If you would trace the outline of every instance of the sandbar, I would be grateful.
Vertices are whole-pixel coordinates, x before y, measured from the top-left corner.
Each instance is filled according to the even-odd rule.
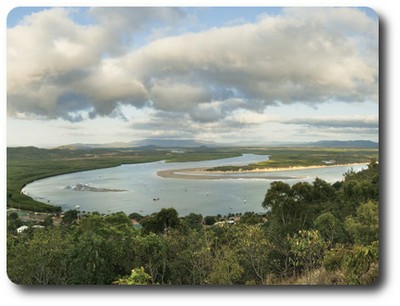
[[[351,164],[318,165],[310,166],[299,166],[275,168],[259,168],[251,170],[225,171],[207,171],[208,167],[202,168],[194,168],[176,169],[162,170],[157,172],[157,175],[164,178],[196,179],[201,180],[233,179],[262,179],[277,180],[300,179],[307,178],[304,176],[287,176],[279,174],[266,176],[267,175],[252,175],[250,176],[245,174],[252,173],[258,173],[279,172],[310,169],[325,168],[341,166],[347,166],[366,165],[366,163],[353,163]]]
[[[284,176],[280,175],[260,176],[255,175],[249,176],[244,174],[252,172],[248,171],[231,171],[227,172],[221,171],[205,171],[209,168],[188,168],[186,169],[173,169],[158,171],[157,175],[164,178],[177,178],[188,179],[207,180],[230,179],[262,179],[279,180],[294,179],[298,179],[303,178],[298,176]]]

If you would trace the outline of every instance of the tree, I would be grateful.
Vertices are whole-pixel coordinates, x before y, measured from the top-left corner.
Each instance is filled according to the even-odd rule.
[[[308,212],[304,199],[308,198],[308,194],[303,198],[301,190],[304,185],[298,185],[293,193],[289,184],[277,181],[272,183],[268,191],[262,204],[268,211],[268,224],[267,231],[268,237],[271,241],[273,246],[271,250],[271,262],[274,272],[284,276],[288,276],[290,265],[290,254],[291,246],[287,240],[287,236],[297,232],[305,226]],[[309,193],[309,187],[304,187],[305,191]]]
[[[170,230],[163,237],[166,244],[166,251],[168,267],[168,282],[174,284],[185,285],[199,285],[206,284],[206,279],[212,269],[213,257],[213,245],[216,237],[212,231],[201,231],[189,229],[188,231],[183,232],[176,230]]]
[[[133,247],[135,256],[133,266],[142,266],[148,273],[151,277],[152,284],[157,283],[164,284],[164,279],[166,271],[166,244],[163,236],[158,235],[154,233],[150,233],[147,235],[141,236],[137,236],[134,242]]]
[[[14,212],[12,212],[8,215],[7,222],[7,230],[10,231],[15,231],[16,229],[24,224],[22,220],[19,217],[18,213]]]
[[[116,226],[126,225],[130,226],[131,225],[131,221],[129,217],[123,212],[117,212],[119,213],[114,213],[105,217],[105,220],[108,224]]]
[[[294,219],[297,224],[296,231],[300,228],[305,229],[309,229],[312,225],[312,221],[315,217],[315,214],[321,209],[321,205],[315,205],[315,196],[314,187],[310,184],[306,182],[301,182],[294,184],[291,188],[291,196],[294,202],[293,209],[293,213],[295,214]]]
[[[139,222],[142,218],[143,219],[144,216],[138,213],[135,212],[128,215],[130,216],[127,216],[131,219],[134,219]]]
[[[319,267],[322,263],[325,248],[325,244],[323,240],[320,236],[318,230],[301,230],[292,237],[288,237],[289,242],[291,247],[291,261],[293,265],[295,273],[298,270],[305,270],[308,278],[311,271]]]
[[[163,230],[162,225],[161,227],[156,217],[156,216],[155,212],[154,214],[146,216],[142,219],[141,219],[139,223],[143,226],[143,232],[147,234],[151,232],[156,233],[161,233]]]
[[[213,225],[216,221],[216,216],[206,216],[204,219],[204,223],[207,225]]]
[[[358,207],[362,204],[370,201],[377,202],[379,201],[379,169],[378,164],[372,160],[367,169],[357,172],[352,171],[346,174],[344,182],[341,185],[337,193],[338,195],[338,200],[332,211],[341,221],[344,221],[347,217],[355,214]]]
[[[75,220],[77,220],[79,212],[80,211],[74,210],[69,210],[64,213],[64,217],[62,219],[62,224],[69,226],[75,222]]]
[[[269,229],[271,236],[275,237],[277,242],[282,241],[288,234],[292,234],[301,229],[306,229],[310,227],[313,214],[312,211],[312,188],[310,184],[302,182],[296,184],[291,187],[287,184],[279,181],[272,183],[270,188],[268,191],[262,204],[263,207],[269,210],[268,221],[269,219]]]
[[[217,285],[231,285],[237,283],[240,279],[243,273],[243,269],[240,265],[238,255],[231,249],[226,246],[222,246],[220,249],[216,250],[216,256],[213,262],[212,270],[207,278],[207,283]]]
[[[379,238],[379,214],[378,203],[371,201],[363,204],[358,207],[355,216],[350,216],[346,218],[345,226],[347,230],[356,243],[366,245],[370,244],[374,241],[377,241]]]
[[[162,227],[164,231],[169,228],[175,228],[179,225],[180,221],[179,220],[177,211],[173,208],[163,208],[156,216],[156,218],[158,222]]]
[[[330,184],[323,180],[317,177],[314,181],[312,186],[313,190],[313,201],[323,204],[325,204],[331,202],[335,200],[335,188]]]
[[[60,228],[48,228],[48,229],[34,232],[32,238],[27,239],[20,239],[14,240],[9,237],[8,241],[7,256],[8,254],[7,262],[8,266],[7,271],[9,277],[14,283],[24,285],[64,285],[68,283],[69,279],[69,274],[67,260],[67,250],[70,243],[70,237],[64,233]]]
[[[191,229],[195,229],[198,230],[202,229],[203,222],[203,218],[201,214],[190,213],[190,214],[186,216],[182,219],[183,223],[183,225]]]
[[[255,225],[263,222],[263,217],[260,215],[253,212],[245,212],[240,218],[240,223],[242,223],[250,225]]]
[[[68,249],[68,265],[71,283],[76,284],[109,284],[119,276],[128,274],[134,264],[135,240],[136,231],[127,223],[112,224],[115,216],[111,218],[112,222],[110,223],[110,217],[106,217],[95,215],[84,216],[80,221],[79,225],[71,230],[72,234],[72,242]],[[119,214],[116,218],[121,219]]]
[[[365,246],[356,245],[348,254],[345,258],[344,261],[345,274],[348,280],[348,283],[353,285],[366,284],[372,284],[377,278],[379,273],[378,271],[379,249],[379,245],[377,241],[372,243],[372,244]],[[374,266],[375,269],[370,269]]]
[[[19,218],[19,216],[17,212],[11,212],[8,216],[9,220],[15,220]]]
[[[54,223],[51,215],[50,215],[46,216],[46,217],[41,224],[46,227],[48,226],[52,226]]]
[[[291,205],[292,200],[290,197],[290,185],[279,181],[277,182],[272,182],[270,188],[265,196],[262,206],[269,211],[270,228],[273,229],[277,237],[281,237],[286,235],[290,222],[291,215],[289,210]]]
[[[377,240],[369,245],[364,246],[358,245],[344,247],[343,245],[339,245],[325,253],[323,262],[324,268],[328,271],[338,271],[341,276],[343,284],[350,284],[354,285],[365,284],[372,284],[377,279],[379,272],[379,244]]]
[[[314,223],[315,229],[317,229],[322,238],[326,241],[329,246],[332,246],[338,243],[344,243],[348,241],[348,235],[343,226],[341,222],[330,212],[325,212],[317,217]]]
[[[106,245],[104,239],[102,239],[101,235],[93,233],[86,232],[74,239],[74,241],[69,250],[68,257],[69,266],[68,268],[71,279],[71,283],[79,285],[84,284],[106,284],[117,277],[111,273],[104,253]],[[112,279],[108,279],[108,274],[111,274]]]
[[[266,284],[267,282],[268,274],[272,272],[271,263],[271,259],[270,255],[272,247],[271,242],[267,239],[264,231],[260,225],[246,225],[237,227],[237,239],[235,242],[235,248],[240,257],[240,265],[244,268],[243,279],[246,283],[259,284]]]
[[[151,276],[145,272],[143,267],[140,268],[132,270],[130,275],[126,277],[119,279],[118,280],[113,282],[113,284],[118,285],[148,285],[152,283],[151,278]]]
[[[336,245],[336,247],[328,250],[326,251],[324,256],[323,263],[324,268],[328,271],[336,271],[342,269],[344,261],[344,260],[349,253],[349,250],[344,247],[343,245]]]
[[[161,233],[165,232],[169,228],[176,228],[180,223],[177,211],[172,208],[163,208],[159,212],[143,218],[140,222],[144,229],[146,233],[152,232],[157,233]]]

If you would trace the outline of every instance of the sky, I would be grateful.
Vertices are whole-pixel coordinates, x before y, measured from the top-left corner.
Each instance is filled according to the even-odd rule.
[[[221,143],[266,144],[280,142],[303,142],[323,140],[353,140],[357,139],[378,141],[378,18],[372,10],[364,8],[347,8],[189,7],[154,7],[150,8],[96,7],[76,8],[26,7],[12,9],[7,19],[7,145],[49,147],[78,143],[96,143],[129,142],[147,138],[191,139],[207,143]]]

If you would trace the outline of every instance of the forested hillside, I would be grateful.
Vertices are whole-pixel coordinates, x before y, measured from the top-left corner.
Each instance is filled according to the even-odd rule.
[[[55,225],[50,218],[43,224],[43,228],[30,228],[18,234],[15,229],[22,224],[17,213],[11,213],[8,218],[7,261],[9,278],[17,284],[121,284],[184,285],[237,284],[249,285],[256,284],[371,284],[377,279],[379,272],[379,213],[378,164],[372,161],[366,170],[356,173],[350,172],[345,175],[344,181],[331,184],[317,178],[312,184],[302,182],[291,186],[282,182],[274,182],[266,194],[262,205],[266,209],[263,215],[250,212],[240,216],[202,216],[193,213],[180,218],[174,209],[164,209],[147,217],[134,213],[128,216],[123,213],[104,215],[93,213],[81,215],[76,211],[68,211],[63,216],[61,224]]]

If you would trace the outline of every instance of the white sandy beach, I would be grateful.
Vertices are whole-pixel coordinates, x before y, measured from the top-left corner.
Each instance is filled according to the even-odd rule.
[[[280,174],[268,176],[241,176],[237,174],[256,173],[269,173],[289,171],[310,169],[325,168],[341,166],[349,166],[366,165],[366,163],[353,163],[351,164],[343,164],[325,165],[303,166],[284,167],[276,168],[259,168],[251,170],[225,171],[207,171],[208,167],[202,168],[196,168],[174,169],[159,171],[157,173],[158,176],[165,178],[173,178],[196,179],[212,179],[243,178],[250,178],[277,179],[299,179],[303,177],[297,176],[285,176]],[[233,174],[230,177],[229,174]]]

